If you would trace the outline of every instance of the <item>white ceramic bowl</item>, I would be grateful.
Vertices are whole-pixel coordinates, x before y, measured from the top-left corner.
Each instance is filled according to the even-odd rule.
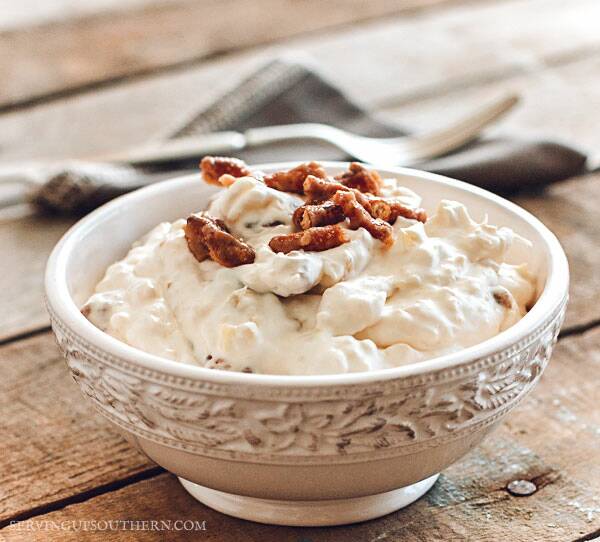
[[[294,525],[329,525],[359,521],[383,515],[412,502],[430,488],[439,473],[475,446],[534,386],[547,363],[563,319],[568,291],[568,267],[566,257],[554,235],[533,216],[510,202],[464,183],[412,169],[379,170],[385,176],[400,177],[403,184],[423,195],[425,207],[431,214],[440,198],[455,199],[466,204],[476,220],[487,214],[492,224],[509,226],[533,242],[533,250],[511,255],[517,261],[527,261],[538,277],[539,299],[527,315],[515,325],[492,339],[457,353],[403,367],[367,373],[303,377],[232,373],[176,363],[139,351],[101,332],[78,312],[109,264],[123,257],[132,243],[161,221],[172,220],[204,208],[215,188],[202,183],[198,174],[168,181],[129,194],[105,205],[76,224],[57,245],[49,259],[46,276],[46,295],[53,328],[75,380],[101,413],[153,461],[179,476],[185,488],[199,500],[223,512],[256,521]],[[346,163],[326,163],[330,173],[346,168]],[[292,163],[259,167],[265,171],[288,168]]]

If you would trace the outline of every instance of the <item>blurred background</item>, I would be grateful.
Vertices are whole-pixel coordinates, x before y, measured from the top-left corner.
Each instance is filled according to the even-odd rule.
[[[269,59],[283,54],[302,56],[351,96],[387,119],[422,130],[460,115],[486,97],[506,88],[519,90],[525,104],[497,127],[499,131],[544,133],[597,150],[600,136],[593,113],[600,107],[600,79],[592,75],[600,71],[600,3],[596,0],[337,0],[25,0],[0,0],[0,161],[36,157],[70,157],[100,153],[162,136]]]

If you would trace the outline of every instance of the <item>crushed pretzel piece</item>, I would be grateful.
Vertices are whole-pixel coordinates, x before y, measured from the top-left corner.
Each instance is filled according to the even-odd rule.
[[[231,176],[225,179],[231,180],[230,177],[237,178],[253,175],[244,161],[235,158],[225,157],[221,157],[205,156],[202,160],[200,164],[201,171],[203,178],[207,183],[221,186],[220,178],[225,175]]]
[[[213,225],[203,227],[204,238],[210,253],[211,259],[220,264],[226,267],[236,267],[240,265],[250,264],[254,262],[255,256],[254,250],[247,244],[241,240]]]
[[[198,261],[202,261],[208,257],[223,266],[230,267],[253,263],[255,256],[254,250],[244,242],[231,234],[222,220],[210,216],[203,213],[189,215],[184,231],[187,243],[191,252]]]
[[[492,294],[496,302],[500,305],[507,309],[511,309],[513,306],[513,298],[509,291],[504,288],[500,287],[495,289]]]
[[[349,239],[343,229],[338,225],[327,225],[329,226],[315,227],[299,232],[286,235],[274,236],[269,243],[269,247],[275,252],[288,253],[295,250],[316,251],[324,251],[341,245],[349,241]]]
[[[231,364],[222,358],[213,359],[211,355],[209,362],[204,366],[209,369],[226,370],[231,370],[232,366]]]
[[[335,179],[344,185],[350,188],[354,188],[364,193],[368,193],[379,196],[382,183],[382,179],[377,171],[365,168],[362,164],[353,161],[350,165],[348,170],[341,174],[335,177]]]
[[[303,184],[304,192],[308,197],[309,204],[318,204],[330,199],[339,191],[345,191],[354,193],[358,202],[364,206],[368,204],[368,196],[357,190],[346,186],[336,181],[329,179],[322,179],[312,176],[308,176]]]
[[[208,221],[203,215],[191,215],[187,220],[184,230],[186,240],[189,250],[199,263],[209,257],[209,251],[204,239],[202,228]]]
[[[389,198],[377,197],[369,193],[364,193],[358,189],[347,186],[337,181],[328,179],[321,179],[310,176],[304,181],[304,191],[308,198],[309,204],[316,204],[321,203],[330,199],[339,191],[353,193],[358,203],[364,207],[374,218],[379,218],[391,224],[400,216],[425,222],[427,220],[427,216],[424,210],[419,208],[412,208],[407,206],[398,200],[393,198]]]
[[[269,174],[264,177],[265,184],[271,188],[281,191],[304,194],[303,183],[308,176],[313,176],[319,178],[326,178],[326,171],[316,162],[302,163],[289,171],[280,171]]]
[[[309,175],[306,178],[303,183],[303,192],[308,198],[309,203],[314,204],[323,202],[329,199],[339,190],[350,190],[340,183],[339,183]]]
[[[393,234],[393,230],[390,224],[380,219],[372,217],[370,213],[358,201],[354,192],[346,191],[339,191],[333,196],[332,201],[342,207],[344,214],[349,220],[351,229],[365,228],[374,238],[380,240],[386,247],[390,247],[394,243]]]
[[[424,223],[427,221],[427,215],[424,209],[420,208],[413,208],[406,205],[397,199],[389,198],[369,198],[368,202],[365,207],[373,217],[381,219],[391,224],[395,223],[399,216],[409,219],[414,219]]]
[[[298,207],[293,214],[292,220],[298,229],[306,230],[312,227],[330,225],[346,220],[341,207],[330,201],[323,202],[325,203],[313,205],[308,204]]]

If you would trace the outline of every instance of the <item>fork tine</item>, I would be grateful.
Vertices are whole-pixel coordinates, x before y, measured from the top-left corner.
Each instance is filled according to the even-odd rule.
[[[403,165],[413,164],[423,160],[444,154],[461,146],[472,140],[488,125],[509,111],[520,101],[517,94],[511,93],[482,107],[466,117],[441,129],[429,133],[407,138],[401,143],[404,156]]]

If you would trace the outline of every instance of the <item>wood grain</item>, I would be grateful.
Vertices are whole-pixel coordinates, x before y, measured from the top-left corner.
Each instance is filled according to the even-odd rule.
[[[543,195],[525,195],[518,197],[515,201],[538,217],[556,234],[567,254],[570,270],[570,298],[565,325],[565,330],[600,321],[600,308],[592,300],[597,297],[600,290],[600,254],[598,247],[600,236],[600,223],[597,218],[600,198],[600,173],[573,180],[554,186]]]
[[[600,507],[597,490],[600,485],[600,473],[596,464],[600,440],[600,412],[596,407],[596,398],[600,392],[600,380],[589,377],[600,371],[600,329],[560,341],[549,367],[538,387],[483,444],[458,463],[447,469],[431,492],[409,508],[377,520],[354,526],[331,529],[299,529],[270,527],[228,518],[192,501],[172,476],[166,474],[97,496],[35,518],[40,521],[106,520],[111,519],[162,520],[188,519],[206,522],[206,530],[200,534],[209,540],[267,542],[285,540],[312,540],[321,542],[402,540],[408,542],[430,540],[473,540],[494,542],[503,539],[509,528],[511,541],[571,541],[600,529]],[[82,418],[70,429],[78,436],[71,441],[88,450],[85,439],[93,436],[99,418],[92,416],[86,422]],[[530,497],[513,497],[505,489],[508,482],[517,479],[533,480],[539,490]],[[96,468],[105,472],[117,464],[128,464],[124,449],[113,449],[113,461],[109,463],[104,449],[95,451]],[[27,533],[27,540],[81,540],[81,533],[37,531]],[[108,534],[108,540],[139,540],[139,532],[117,532]],[[13,526],[0,531],[6,540],[16,540],[21,533]],[[165,540],[165,532],[145,532],[144,540]],[[70,387],[62,401],[76,403],[79,392]],[[190,533],[169,532],[168,540],[184,540]],[[44,439],[30,434],[31,447],[42,446]],[[21,484],[31,483],[31,475],[21,470]],[[39,395],[34,393],[27,401],[32,411]],[[66,414],[50,409],[46,416],[61,418]],[[31,349],[37,348],[45,339],[28,343]],[[134,455],[132,469],[139,469],[139,462]],[[65,438],[60,428],[57,440]]]
[[[344,24],[438,4],[450,0],[354,0],[329,2],[325,10],[320,0],[306,0],[299,2],[292,0],[204,0],[200,2],[181,0],[154,5],[143,5],[138,9],[122,10],[118,13],[104,13],[85,18],[19,29],[0,34],[0,74],[4,83],[0,91],[0,104],[6,107],[33,102],[44,96],[63,93],[162,69],[197,62],[208,56],[272,41],[307,32],[321,31]]]
[[[0,248],[4,256],[0,262],[1,275],[0,284],[0,341],[5,340],[15,335],[26,333],[48,325],[48,321],[43,302],[43,277],[46,260],[53,246],[72,223],[71,219],[33,217],[0,223]]]
[[[115,13],[115,11],[130,9],[141,5],[155,3],[157,0],[88,0],[84,3],[71,0],[21,0],[17,2],[10,0],[0,0],[0,32],[9,29],[17,29],[52,22],[71,20],[108,11]]]
[[[45,334],[0,348],[0,432],[2,436],[0,459],[0,521],[16,516],[28,510],[66,498],[141,472],[151,467],[149,462],[137,452],[93,410],[92,405],[83,399],[76,384],[72,381],[50,333]]]

